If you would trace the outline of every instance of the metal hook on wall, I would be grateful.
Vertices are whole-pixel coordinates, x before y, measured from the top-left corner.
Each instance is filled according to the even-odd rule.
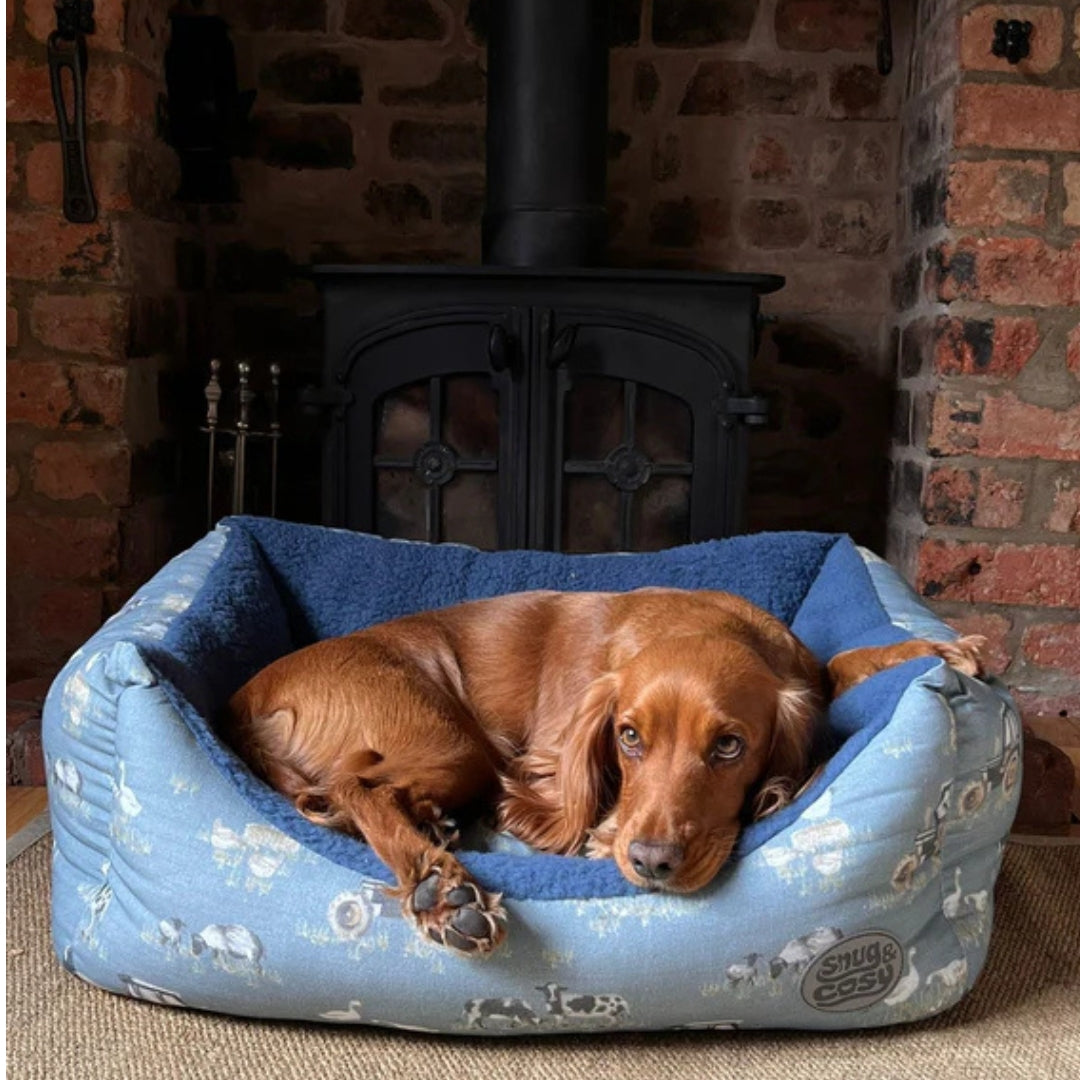
[[[1030,21],[998,19],[994,26],[994,36],[991,48],[992,55],[1006,59],[1009,64],[1015,65],[1030,55],[1030,39],[1034,26]]]
[[[68,221],[81,223],[93,222],[97,216],[97,208],[90,180],[86,148],[85,115],[85,89],[87,62],[86,35],[94,32],[93,0],[60,0],[56,3],[57,29],[50,34],[46,45],[51,89],[59,129],[63,170],[63,212]]]
[[[893,67],[893,48],[890,0],[881,0],[881,23],[880,34],[877,46],[877,69],[880,75],[885,76],[891,72]]]

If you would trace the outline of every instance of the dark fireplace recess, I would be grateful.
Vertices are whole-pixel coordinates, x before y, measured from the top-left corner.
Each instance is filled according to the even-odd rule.
[[[482,267],[325,266],[316,269],[325,305],[324,383],[311,398],[327,409],[322,505],[324,523],[404,538],[470,543],[485,548],[529,547],[567,551],[649,550],[736,533],[742,528],[748,426],[765,422],[766,402],[750,393],[749,370],[757,345],[758,297],[783,286],[781,277],[602,268],[606,225],[604,206],[607,83],[606,10],[600,0],[508,0],[491,6],[488,52],[487,190]]]

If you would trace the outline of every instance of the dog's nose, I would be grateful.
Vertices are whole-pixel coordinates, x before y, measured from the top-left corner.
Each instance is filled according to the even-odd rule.
[[[631,841],[628,848],[628,855],[634,871],[642,878],[655,881],[663,881],[670,877],[682,863],[684,858],[684,850],[680,845],[673,843],[641,840]]]

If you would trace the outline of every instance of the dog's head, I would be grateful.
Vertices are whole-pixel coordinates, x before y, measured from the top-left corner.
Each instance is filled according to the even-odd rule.
[[[592,825],[592,853],[612,855],[628,881],[643,887],[689,893],[706,885],[729,857],[743,822],[781,807],[804,781],[808,769],[815,718],[821,705],[811,688],[802,682],[783,682],[753,648],[734,638],[706,635],[668,639],[645,648],[622,668],[595,681],[586,693],[566,746],[562,772],[562,800],[568,817]]]

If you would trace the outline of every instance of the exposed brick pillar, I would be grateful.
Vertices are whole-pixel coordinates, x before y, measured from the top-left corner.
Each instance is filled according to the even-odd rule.
[[[1080,377],[1080,259],[1078,165],[1080,146],[1080,57],[1073,42],[1073,4],[983,5],[946,0],[919,4],[916,47],[904,120],[904,256],[895,279],[900,326],[890,551],[925,599],[957,627],[991,639],[992,667],[1012,687],[1028,726],[1080,762]],[[991,55],[993,24],[1000,18],[1026,18],[1034,25],[1030,56],[1015,66]]]
[[[157,99],[162,90],[168,4],[163,0],[138,3],[138,19],[123,0],[96,0],[96,32],[88,38],[87,116],[90,170],[100,212],[93,224],[73,224],[62,218],[60,145],[49,87],[45,42],[56,23],[51,0],[16,0],[8,6],[8,356],[7,360],[8,680],[19,680],[16,733],[9,713],[9,781],[12,747],[35,748],[33,700],[63,661],[168,554],[173,441],[158,394],[162,373],[183,358],[183,320],[175,294],[173,246],[186,227],[169,201],[178,183],[173,155],[156,131]],[[39,762],[14,761],[15,779],[39,777]]]

